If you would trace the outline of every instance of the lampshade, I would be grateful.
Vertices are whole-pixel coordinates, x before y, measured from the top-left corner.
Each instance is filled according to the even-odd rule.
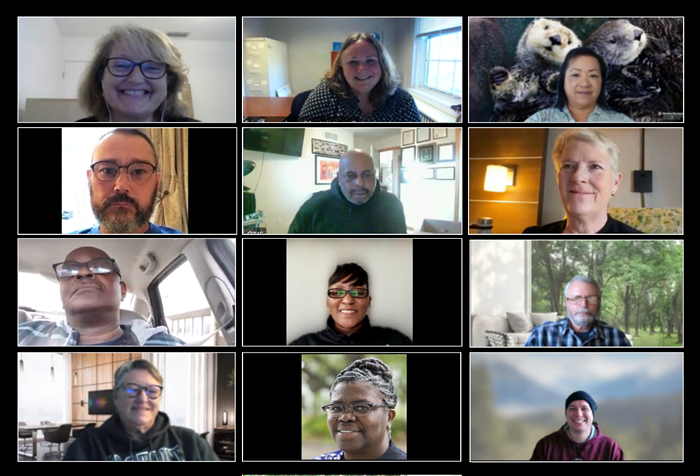
[[[485,191],[500,192],[506,192],[506,184],[508,172],[507,167],[496,165],[488,165],[487,167],[484,188]]]

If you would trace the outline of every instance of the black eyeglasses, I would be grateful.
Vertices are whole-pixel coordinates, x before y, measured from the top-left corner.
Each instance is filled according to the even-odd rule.
[[[161,395],[163,387],[158,385],[141,386],[137,384],[128,383],[121,386],[129,398],[135,398],[142,392],[140,391],[145,391],[148,398],[153,399],[157,398]]]
[[[335,299],[344,298],[348,293],[354,298],[365,298],[369,296],[369,290],[362,288],[349,290],[337,289],[328,289],[328,296]]]
[[[129,76],[137,65],[139,68],[143,76],[149,79],[160,79],[167,73],[169,66],[167,63],[155,61],[151,60],[137,63],[125,58],[115,58],[108,58],[106,61],[107,68],[112,75],[118,77],[122,77]]]
[[[111,272],[114,272],[121,278],[120,270],[114,259],[108,258],[100,258],[85,262],[69,261],[53,264],[54,273],[59,281],[64,278],[69,278],[78,275],[81,268],[86,267],[94,274],[107,274]]]
[[[346,406],[335,404],[330,404],[320,407],[330,416],[337,417],[341,416],[347,409],[351,413],[358,415],[365,415],[369,414],[373,407],[390,407],[384,404],[359,403]]]
[[[135,183],[144,183],[150,179],[157,169],[153,164],[146,162],[135,162],[127,166],[120,166],[114,162],[106,161],[95,162],[90,166],[96,178],[101,181],[110,182],[116,180],[122,168],[127,169],[127,176]]]

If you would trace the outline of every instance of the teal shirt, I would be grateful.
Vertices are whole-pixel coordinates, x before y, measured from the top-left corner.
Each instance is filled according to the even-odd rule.
[[[570,113],[567,106],[563,110],[553,107],[541,110],[526,119],[525,122],[576,122]],[[631,118],[621,113],[611,110],[604,110],[597,105],[589,116],[587,122],[634,122]]]

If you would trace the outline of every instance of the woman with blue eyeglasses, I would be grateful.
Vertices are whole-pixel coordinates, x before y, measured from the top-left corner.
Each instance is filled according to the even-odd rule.
[[[187,68],[181,58],[181,53],[167,36],[155,30],[133,26],[117,26],[98,41],[94,57],[86,70],[79,88],[79,96],[81,107],[92,115],[77,122],[200,122],[186,116],[187,107],[180,97],[180,93],[187,82]]]
[[[355,263],[349,263],[338,266],[333,274],[329,279],[329,288],[327,292],[327,306],[330,314],[327,320],[326,327],[323,331],[307,334],[291,342],[290,345],[411,345],[412,341],[407,336],[396,330],[390,328],[376,327],[371,326],[369,318],[367,314],[372,302],[368,287],[368,276],[366,271],[359,265]]]
[[[158,410],[163,390],[163,378],[154,365],[145,360],[139,359],[122,364],[116,372],[114,378],[114,399],[115,414],[97,428],[86,428],[69,448],[64,459],[71,461],[220,461],[205,439],[190,429],[171,425],[168,415]]]

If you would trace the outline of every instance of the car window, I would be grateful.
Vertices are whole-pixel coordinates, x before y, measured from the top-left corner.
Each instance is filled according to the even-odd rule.
[[[176,269],[171,272],[159,283],[158,288],[167,325],[171,334],[189,342],[206,335],[216,330],[215,320],[205,296],[188,260],[183,260]],[[214,335],[202,345],[215,345],[215,339]]]

